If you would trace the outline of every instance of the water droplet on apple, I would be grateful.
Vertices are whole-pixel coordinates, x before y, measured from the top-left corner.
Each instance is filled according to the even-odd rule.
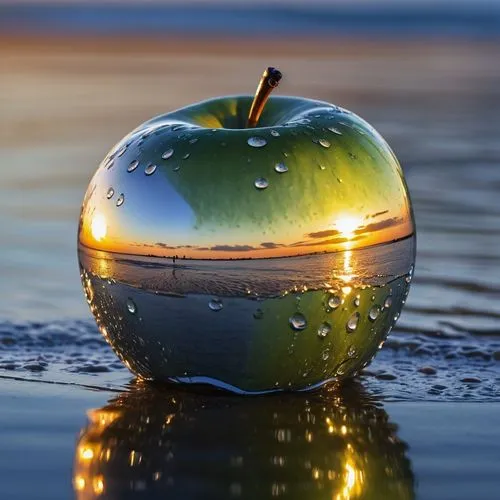
[[[189,144],[196,144],[194,143],[198,142],[199,139],[198,138],[194,138],[189,140]]]
[[[334,127],[328,127],[328,130],[335,134],[340,135],[342,135],[342,132],[338,129]]]
[[[389,294],[389,296],[387,296],[384,302],[384,308],[390,308],[392,304],[392,298]]]
[[[282,162],[279,162],[278,164],[277,162],[274,168],[276,172],[280,173],[284,173],[288,171],[288,167]]]
[[[181,167],[180,168],[180,164],[178,164],[174,166],[172,170],[175,172],[178,172],[179,171]]]
[[[122,192],[117,199],[116,204],[117,208],[118,207],[122,205],[123,205],[125,198],[124,194]]]
[[[357,158],[357,157],[354,153],[350,152],[348,153],[349,157],[353,160],[356,160]]]
[[[114,165],[114,161],[113,158],[108,158],[108,159],[104,165],[105,168],[109,169]]]
[[[209,301],[208,306],[212,311],[216,312],[220,311],[223,307],[223,304],[221,299],[214,297]]]
[[[280,136],[279,132],[275,130],[271,130],[271,132],[270,132],[272,136],[276,137]]]
[[[371,321],[375,321],[379,315],[380,313],[380,307],[377,305],[375,305],[370,308],[368,316]]]
[[[356,348],[355,350],[354,346],[350,346],[347,353],[349,355],[347,356],[351,358],[355,357],[356,353]]]
[[[263,319],[261,318],[265,315],[264,314],[263,310],[259,308],[258,310],[257,308],[253,314],[253,317],[256,319]]]
[[[137,160],[133,160],[129,165],[127,169],[127,172],[132,172],[138,167],[139,163],[139,161]]]
[[[251,136],[253,137],[248,138],[247,143],[252,147],[261,148],[259,147],[264,147],[267,143],[266,139],[262,137],[258,136]]]
[[[359,312],[354,312],[350,317],[347,322],[346,327],[348,332],[352,332],[355,331],[358,325],[359,320],[360,316]]]
[[[135,314],[137,309],[136,305],[132,299],[130,298],[128,298],[126,302],[126,306],[128,311],[132,314]]]
[[[254,182],[254,186],[258,189],[262,190],[267,188],[269,184],[268,180],[262,177],[258,177]]]
[[[121,157],[125,152],[127,150],[127,146],[125,145],[126,146],[122,146],[117,153],[117,157]]]
[[[360,303],[360,299],[359,295],[357,295],[354,300],[354,305],[355,307],[359,307]]]
[[[342,301],[340,297],[336,295],[331,295],[328,300],[328,306],[333,309],[334,309],[338,308]]]
[[[189,158],[190,157],[190,153],[185,153],[187,154],[183,155],[182,159],[185,160]]]
[[[149,164],[145,169],[144,171],[145,175],[151,175],[156,171],[157,167],[157,165],[153,164]]]
[[[174,151],[171,147],[170,149],[166,150],[162,155],[162,159],[166,160],[167,159],[168,159],[173,155]]]
[[[327,139],[323,139],[323,138],[318,140],[318,144],[325,148],[329,148],[331,145],[331,144]]]
[[[321,169],[319,170],[324,170],[327,168],[322,164],[318,164],[318,167]]]
[[[329,349],[327,347],[322,353],[322,360],[326,361],[327,360],[328,360],[330,353]]]
[[[296,313],[290,317],[289,320],[289,324],[292,328],[292,329],[300,331],[300,330],[304,330],[307,326],[307,321],[305,317],[302,313]]]
[[[322,322],[318,328],[317,333],[318,337],[323,338],[325,338],[330,332],[332,328],[329,322]]]
[[[106,195],[107,199],[111,199],[113,197],[114,193],[114,190],[111,186],[108,190]]]

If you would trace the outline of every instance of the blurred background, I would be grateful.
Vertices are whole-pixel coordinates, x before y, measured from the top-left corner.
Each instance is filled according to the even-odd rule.
[[[2,0],[0,4],[0,271],[0,319],[8,324],[48,325],[64,319],[66,332],[71,330],[72,321],[91,318],[80,287],[76,253],[76,230],[80,204],[91,176],[112,145],[144,120],[199,100],[226,94],[253,94],[262,70],[271,64],[280,68],[285,76],[277,93],[324,99],[352,110],[373,124],[391,144],[405,169],[414,203],[419,240],[415,283],[392,343],[393,350],[472,359],[491,364],[499,358],[500,234],[500,142],[497,137],[500,129],[500,1],[407,0],[303,1],[186,0],[182,1]]]
[[[385,136],[403,165],[414,204],[418,238],[417,260],[411,293],[396,328],[371,366],[359,375],[359,388],[352,393],[345,439],[360,447],[360,468],[375,499],[388,478],[405,478],[405,490],[395,490],[395,498],[413,498],[417,482],[422,498],[489,498],[498,486],[498,403],[500,396],[500,5],[499,0],[291,0],[0,0],[0,406],[2,495],[6,498],[69,498],[74,439],[90,406],[102,406],[110,393],[95,390],[127,390],[107,410],[130,406],[114,432],[125,440],[123,464],[128,464],[130,446],[142,446],[169,468],[156,430],[176,414],[181,426],[173,431],[183,464],[189,469],[187,484],[204,486],[218,463],[224,471],[235,449],[258,451],[241,471],[254,486],[260,485],[252,469],[270,480],[281,477],[262,449],[294,459],[310,456],[327,467],[329,452],[342,442],[323,425],[325,408],[336,416],[342,406],[331,394],[259,400],[232,400],[233,408],[207,400],[208,413],[182,394],[163,401],[135,398],[130,374],[102,340],[82,294],[76,252],[76,234],[80,205],[91,177],[112,145],[146,119],[206,98],[227,94],[253,94],[264,67],[277,66],[285,74],[277,93],[327,100],[360,114]],[[366,394],[382,399],[385,410],[365,413]],[[288,427],[294,446],[276,441],[273,426]],[[81,433],[83,445],[96,433],[97,414]],[[116,475],[128,484],[137,476],[126,465]],[[292,467],[285,479],[298,482],[301,477]],[[388,419],[385,409],[403,428],[400,434]],[[399,434],[410,444],[409,463],[405,444],[396,439]],[[310,482],[307,492],[327,493]],[[99,478],[94,487],[99,495],[105,485]],[[149,433],[138,432],[147,418]],[[273,483],[272,496],[283,491]],[[490,402],[467,406],[464,401]],[[231,496],[241,493],[231,485]]]

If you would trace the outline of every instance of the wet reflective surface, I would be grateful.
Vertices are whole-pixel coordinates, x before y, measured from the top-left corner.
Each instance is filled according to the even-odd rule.
[[[88,412],[89,423],[82,431],[75,450],[73,484],[77,498],[273,498],[277,497],[318,499],[381,498],[410,499],[415,497],[415,482],[405,443],[399,439],[396,426],[384,410],[354,387],[341,393],[307,396],[293,396],[252,399],[144,388],[140,386],[111,400],[106,406]],[[221,419],[231,423],[227,426],[220,426]]]

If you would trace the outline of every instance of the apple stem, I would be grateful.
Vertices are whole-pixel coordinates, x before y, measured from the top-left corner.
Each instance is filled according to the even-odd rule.
[[[249,113],[246,128],[252,128],[256,127],[266,103],[273,89],[277,87],[282,77],[282,73],[277,69],[269,66],[263,73],[256,91]]]

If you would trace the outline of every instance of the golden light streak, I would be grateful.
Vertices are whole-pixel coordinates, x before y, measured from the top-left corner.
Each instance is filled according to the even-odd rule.
[[[81,491],[85,488],[86,484],[86,482],[84,478],[81,476],[79,475],[74,478],[74,486],[75,490],[80,491]]]
[[[84,448],[80,450],[80,457],[81,459],[86,461],[88,460],[92,460],[94,456],[94,451],[90,448]]]

